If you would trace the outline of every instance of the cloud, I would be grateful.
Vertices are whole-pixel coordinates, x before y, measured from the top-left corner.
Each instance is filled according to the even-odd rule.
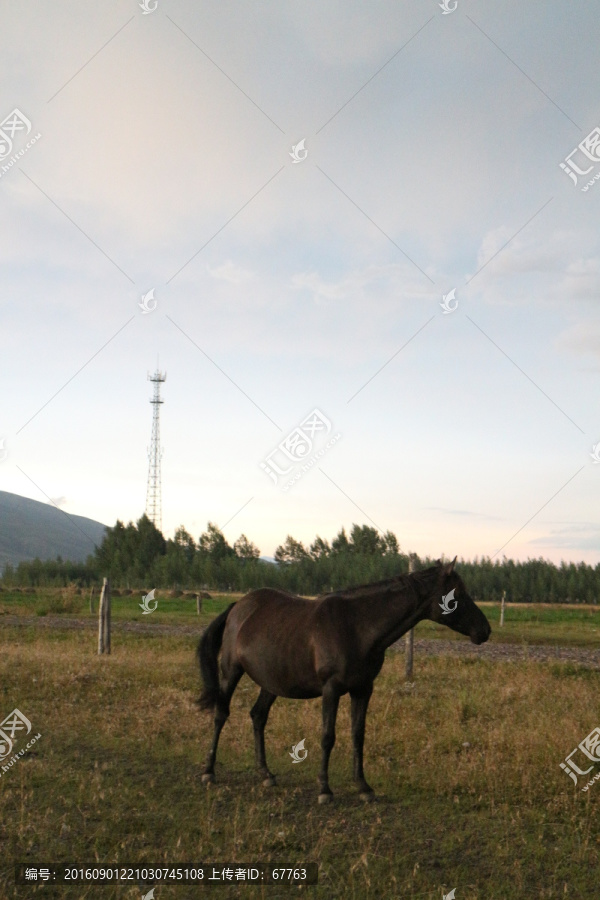
[[[376,265],[368,264],[362,267],[354,267],[344,275],[336,278],[315,270],[293,274],[290,280],[290,287],[294,290],[304,290],[315,302],[326,301],[343,301],[345,308],[349,305],[363,306],[368,302],[376,299],[379,311],[393,304],[396,310],[400,302],[417,298],[431,298],[432,291],[410,267],[408,263],[395,263],[386,265]]]
[[[597,552],[600,542],[600,525],[589,522],[583,523],[572,523],[558,529],[552,530],[547,534],[528,541],[528,544],[546,547],[559,548],[576,551],[582,553],[589,551]]]
[[[557,340],[557,345],[576,354],[588,353],[600,359],[600,320],[588,320],[577,323],[565,331]]]
[[[465,510],[441,508],[439,507],[424,507],[425,510],[435,511],[440,512],[446,515],[454,516],[464,518],[475,518],[490,521],[506,521],[503,517],[496,516]]]
[[[235,285],[245,284],[254,278],[254,273],[233,262],[232,260],[226,260],[223,264],[213,267],[207,266],[207,270],[214,279],[228,282]]]

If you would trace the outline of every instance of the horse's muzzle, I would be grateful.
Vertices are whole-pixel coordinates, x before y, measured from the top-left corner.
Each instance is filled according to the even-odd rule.
[[[488,623],[486,630],[482,631],[477,631],[471,632],[470,637],[471,640],[474,644],[479,645],[486,642],[489,638],[491,633],[491,628]]]

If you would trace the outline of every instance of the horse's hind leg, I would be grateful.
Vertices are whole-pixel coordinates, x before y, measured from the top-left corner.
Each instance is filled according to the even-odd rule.
[[[214,781],[214,768],[220,734],[223,727],[229,715],[230,709],[230,700],[242,676],[244,671],[241,666],[235,666],[225,681],[221,686],[220,695],[215,707],[213,740],[208,754],[204,770],[202,774],[202,782],[206,783]]]
[[[361,799],[369,801],[374,799],[374,792],[365,779],[363,768],[363,750],[367,709],[372,691],[372,683],[359,693],[351,693],[351,710],[352,734],[354,753],[354,779],[359,790]]]
[[[321,743],[322,749],[321,766],[319,777],[320,793],[318,799],[320,804],[329,802],[333,800],[333,795],[329,787],[328,772],[329,758],[335,742],[335,727],[340,695],[339,690],[335,682],[331,680],[324,685],[322,696],[322,739]]]
[[[266,761],[264,737],[264,732],[270,709],[277,696],[264,689],[261,689],[259,696],[250,713],[253,722],[256,762],[257,767],[264,778],[263,783],[266,786],[274,786],[276,782],[275,777],[268,769]]]

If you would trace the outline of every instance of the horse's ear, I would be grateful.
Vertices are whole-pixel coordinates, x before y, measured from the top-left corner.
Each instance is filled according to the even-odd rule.
[[[436,564],[438,567],[442,567],[443,563],[441,558],[440,557],[437,561],[436,559]]]
[[[453,572],[454,568],[457,559],[456,555],[453,560],[445,565],[444,568],[444,575],[449,575]]]

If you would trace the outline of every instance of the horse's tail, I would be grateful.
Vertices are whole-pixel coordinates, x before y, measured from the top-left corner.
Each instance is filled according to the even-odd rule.
[[[227,618],[235,603],[232,603],[228,608],[215,618],[201,636],[197,649],[197,655],[204,687],[200,697],[196,701],[202,710],[213,710],[221,697],[219,678],[218,657],[221,646]]]

